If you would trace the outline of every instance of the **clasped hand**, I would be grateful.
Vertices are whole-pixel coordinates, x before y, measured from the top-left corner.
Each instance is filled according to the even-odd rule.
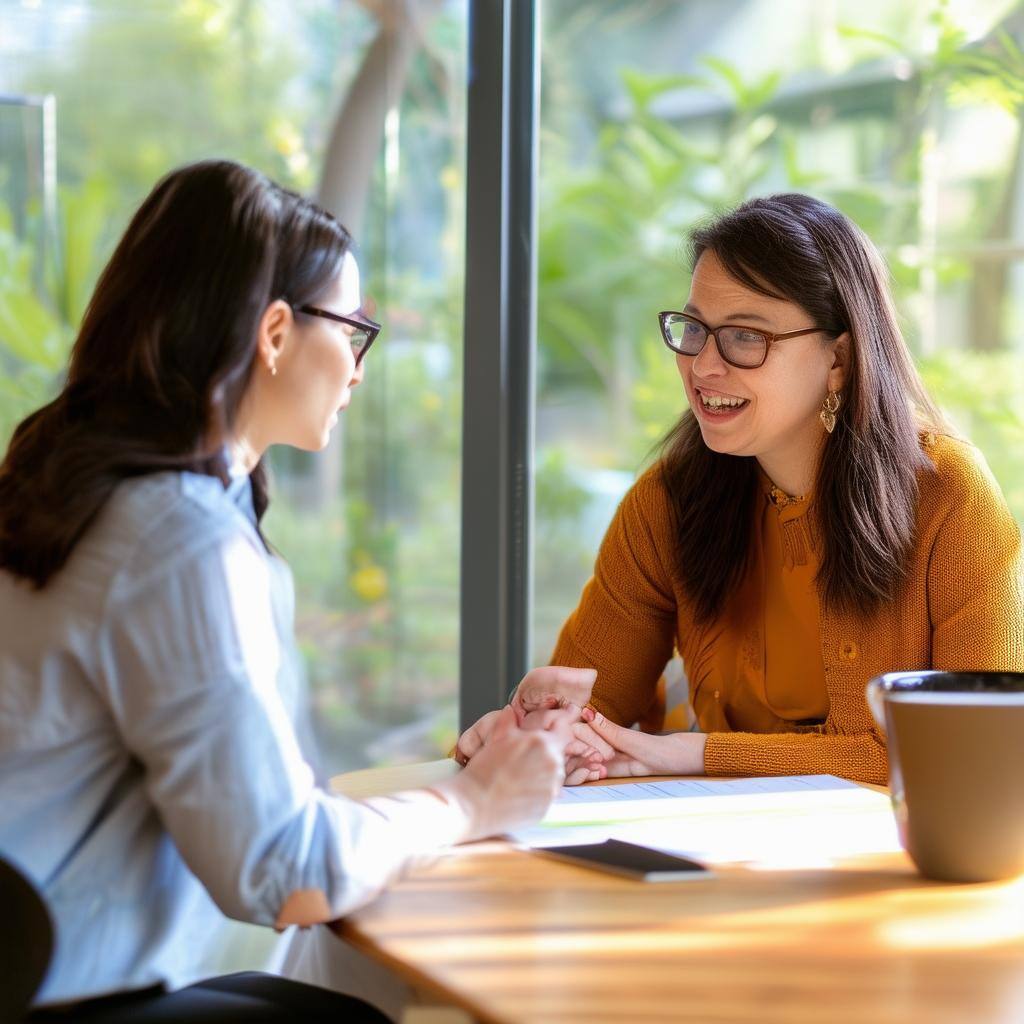
[[[520,727],[530,729],[547,729],[562,726],[569,718],[572,736],[565,748],[565,785],[571,785],[612,777],[632,777],[664,774],[703,775],[704,734],[683,732],[659,736],[642,733],[619,725],[587,706],[596,676],[595,670],[547,666],[533,670],[525,676],[510,700],[510,706]],[[456,746],[455,758],[464,766],[486,743],[502,711],[493,711],[486,714],[462,734]]]

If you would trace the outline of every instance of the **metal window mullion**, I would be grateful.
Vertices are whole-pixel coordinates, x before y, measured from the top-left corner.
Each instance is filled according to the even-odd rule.
[[[534,405],[536,180],[539,65],[535,0],[470,0],[465,294],[460,649],[460,717],[462,728],[504,701],[528,665],[532,573],[531,531],[533,496],[532,466]]]

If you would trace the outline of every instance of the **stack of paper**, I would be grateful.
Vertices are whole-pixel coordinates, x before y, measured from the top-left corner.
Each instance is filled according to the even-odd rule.
[[[598,842],[614,838],[689,856],[712,863],[742,862],[757,866],[781,868],[823,866],[856,855],[891,852],[901,850],[888,796],[831,775],[744,779],[681,780],[564,788],[539,826],[513,833],[512,838],[529,847]]]

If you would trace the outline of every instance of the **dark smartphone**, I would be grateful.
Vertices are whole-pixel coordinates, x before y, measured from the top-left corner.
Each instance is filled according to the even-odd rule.
[[[598,844],[545,847],[534,848],[536,852],[583,866],[606,871],[634,879],[646,881],[677,881],[711,877],[712,873],[706,866],[694,860],[614,839],[610,839]]]

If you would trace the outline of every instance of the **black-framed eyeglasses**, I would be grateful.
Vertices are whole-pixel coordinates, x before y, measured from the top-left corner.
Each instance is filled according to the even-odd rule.
[[[819,332],[836,335],[841,332],[819,327],[813,327],[781,333],[766,332],[758,328],[735,324],[723,325],[713,328],[691,315],[674,311],[663,311],[658,314],[663,339],[668,348],[679,354],[696,357],[703,349],[709,336],[713,337],[719,353],[724,361],[738,368],[758,368],[765,362],[771,345],[778,341]]]
[[[323,318],[342,324],[346,330],[355,359],[356,367],[360,364],[381,329],[381,325],[357,313],[342,315],[309,305],[304,305],[297,308],[298,312]]]

